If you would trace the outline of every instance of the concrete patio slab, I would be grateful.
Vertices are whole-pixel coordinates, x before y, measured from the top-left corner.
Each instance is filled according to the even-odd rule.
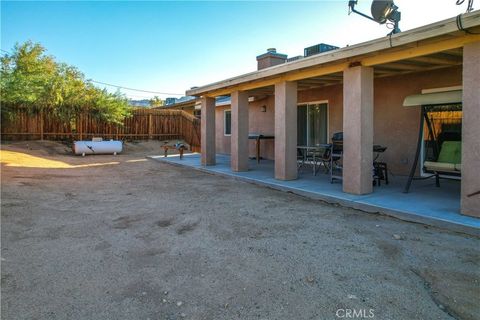
[[[268,160],[263,160],[258,164],[253,160],[249,160],[249,170],[245,172],[232,172],[230,166],[230,157],[226,155],[216,155],[216,165],[210,166],[202,166],[200,160],[200,154],[187,154],[182,160],[176,155],[167,157],[159,156],[150,156],[149,158],[156,160],[187,167],[210,173],[228,176],[253,183],[296,194],[369,212],[385,214],[407,221],[431,225],[473,235],[480,236],[480,219],[459,214],[460,210],[460,181],[442,180],[440,188],[435,187],[435,179],[414,181],[409,194],[402,193],[406,178],[401,176],[390,177],[390,184],[375,187],[373,193],[366,195],[355,195],[344,193],[340,182],[330,183],[329,176],[320,172],[315,177],[309,167],[299,169],[298,179],[289,181],[274,180],[274,161]]]

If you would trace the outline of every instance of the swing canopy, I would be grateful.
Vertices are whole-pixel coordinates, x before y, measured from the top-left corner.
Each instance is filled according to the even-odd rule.
[[[432,93],[420,94],[412,95],[408,96],[404,99],[403,106],[407,107],[412,106],[426,106],[441,105],[458,103],[462,103],[462,90],[455,90],[453,91],[438,92]]]

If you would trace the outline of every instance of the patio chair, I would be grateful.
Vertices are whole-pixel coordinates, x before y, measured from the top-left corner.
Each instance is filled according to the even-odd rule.
[[[321,161],[321,155],[317,152],[319,151],[313,150],[303,149],[301,150],[297,148],[297,168],[299,169],[307,165],[312,165],[313,174],[316,175],[317,172],[319,168],[319,165]]]
[[[306,157],[303,151],[297,148],[297,169],[298,169],[302,168],[305,164]]]
[[[328,174],[330,170],[331,154],[331,145],[330,143],[330,147],[326,148],[319,159],[319,163],[320,162],[324,169],[324,173]]]
[[[306,152],[306,159],[307,163],[311,164],[312,166],[313,171],[313,175],[316,175],[320,167],[321,160],[322,156],[321,152],[318,150],[314,149]]]

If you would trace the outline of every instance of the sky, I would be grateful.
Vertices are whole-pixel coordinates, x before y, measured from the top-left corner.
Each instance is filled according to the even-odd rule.
[[[170,96],[178,97],[191,87],[204,85],[256,70],[256,56],[266,52],[267,48],[273,47],[290,57],[303,54],[303,48],[320,43],[325,43],[342,47],[386,36],[390,29],[355,14],[348,15],[348,0],[322,1],[215,1],[211,2],[191,1],[70,1],[66,2],[50,1],[43,2],[7,1],[1,0],[1,50],[11,51],[14,45],[29,40],[41,43],[57,60],[78,67],[88,79],[120,86],[169,94],[157,94],[121,89],[130,99],[150,98],[156,95],[162,98]],[[402,15],[399,28],[404,31],[458,15],[465,12],[467,4],[456,5],[456,0],[395,0]],[[356,9],[369,15],[371,2],[359,0]],[[116,87],[106,87],[111,91],[116,91]]]

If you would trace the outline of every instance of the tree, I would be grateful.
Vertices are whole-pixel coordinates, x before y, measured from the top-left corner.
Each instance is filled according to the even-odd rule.
[[[23,45],[16,45],[12,54],[3,56],[1,62],[1,75],[0,79],[2,112],[8,114],[16,108],[21,108],[28,111],[33,112],[42,110],[45,106],[51,103],[48,99],[56,96],[52,91],[54,88],[52,80],[55,78],[56,69],[56,65],[52,57],[44,55],[44,48],[37,44],[28,42]]]
[[[165,101],[161,99],[157,96],[154,96],[153,98],[149,100],[150,107],[159,107],[165,105]]]
[[[85,113],[89,114],[100,120],[113,123],[121,123],[124,117],[128,115],[131,109],[128,104],[127,98],[118,92],[113,94],[98,88],[86,81],[84,75],[76,68],[67,64],[56,62],[54,58],[45,54],[46,49],[39,44],[28,41],[22,45],[16,44],[12,54],[6,54],[1,59],[0,90],[0,99],[2,118],[7,117],[11,118],[16,116],[20,110],[29,113],[47,112],[53,114],[67,122],[72,120],[80,114]]]

